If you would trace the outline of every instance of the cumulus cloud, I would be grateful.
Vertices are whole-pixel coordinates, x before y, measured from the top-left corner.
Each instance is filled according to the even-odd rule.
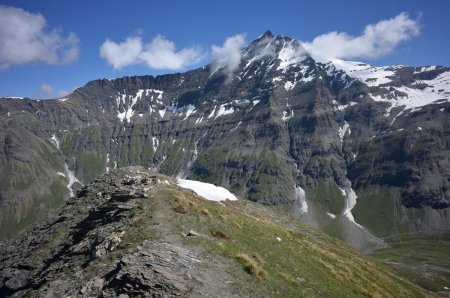
[[[241,49],[245,42],[245,36],[242,34],[237,34],[226,39],[222,47],[213,45],[211,59],[212,57],[212,71],[214,72],[218,70],[222,71],[227,77],[227,80],[230,81],[235,70],[237,70],[241,61],[242,56]]]
[[[61,30],[57,29],[52,30],[47,27],[45,18],[40,14],[34,14],[19,8],[0,6],[0,71],[16,65],[39,62],[53,65],[68,64],[77,60],[79,55],[79,41],[76,35],[71,32],[65,38],[62,34]]]
[[[47,84],[42,84],[40,87],[40,92],[46,96],[51,96],[53,93],[53,87],[51,85]]]
[[[140,36],[130,36],[123,42],[119,43],[106,39],[100,48],[100,56],[104,59],[115,69],[120,69],[127,66],[137,64],[142,64],[154,69],[167,69],[174,70],[181,69],[199,62],[204,56],[203,50],[199,47],[191,47],[182,49],[177,51],[174,43],[161,35],[157,35],[151,42],[145,44]]]
[[[351,36],[344,32],[332,32],[318,36],[311,42],[305,42],[304,47],[314,56],[325,58],[369,58],[373,59],[382,57],[392,52],[399,43],[410,39],[420,34],[420,25],[418,21],[411,19],[407,13],[403,12],[393,18],[387,20],[383,20],[375,24],[371,24],[366,26],[363,32],[360,36]]]

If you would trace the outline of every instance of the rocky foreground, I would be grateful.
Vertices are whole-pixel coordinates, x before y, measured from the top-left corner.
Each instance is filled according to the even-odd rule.
[[[120,297],[135,296],[150,297],[195,296],[217,297],[322,296],[361,296],[422,297],[434,295],[404,280],[389,268],[370,260],[349,246],[306,225],[276,209],[270,209],[244,200],[217,202],[209,201],[188,190],[179,187],[175,179],[148,171],[140,167],[115,170],[102,176],[80,190],[51,215],[15,237],[0,243],[0,297]]]

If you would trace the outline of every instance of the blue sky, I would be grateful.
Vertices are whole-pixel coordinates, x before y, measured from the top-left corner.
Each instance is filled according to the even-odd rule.
[[[407,12],[407,20],[415,23],[414,31],[385,53],[372,58],[362,55],[350,58],[375,65],[403,64],[408,65],[439,65],[450,66],[450,42],[448,30],[450,26],[450,1],[415,1],[318,1],[238,1],[108,1],[101,0],[91,1],[27,1],[15,0],[11,1],[0,1],[3,13],[10,17],[18,13],[18,25],[9,29],[0,30],[0,95],[44,98],[57,97],[96,78],[112,78],[130,75],[158,74],[180,72],[210,63],[212,45],[222,46],[228,37],[244,33],[246,43],[250,42],[265,31],[270,30],[277,35],[285,35],[307,42],[313,41],[316,37],[334,31],[357,37],[361,35],[367,25],[394,18],[403,12]],[[126,56],[122,55],[124,48],[116,47],[130,38],[135,38],[134,42],[145,47],[158,36],[162,36],[151,47],[177,47],[167,58],[169,62],[174,58],[181,59],[178,63],[165,64],[154,57],[126,60]],[[29,46],[16,37],[21,34],[40,34],[41,44]],[[36,25],[25,27],[23,31],[19,22],[30,22],[36,20]],[[46,26],[36,33],[33,29],[43,20]],[[108,38],[111,43],[105,48],[101,58],[100,48]],[[21,13],[11,7],[22,9],[27,15],[20,17]],[[5,55],[5,46],[1,47],[2,43],[10,45]],[[29,53],[35,47],[37,52]],[[107,62],[114,58],[115,63]],[[9,42],[12,37],[16,42]]]

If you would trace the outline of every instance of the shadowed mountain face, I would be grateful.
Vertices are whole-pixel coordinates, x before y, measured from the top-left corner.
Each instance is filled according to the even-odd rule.
[[[217,69],[206,67],[180,74],[157,76],[128,77],[111,80],[103,79],[90,82],[65,98],[56,100],[0,99],[0,141],[3,149],[0,153],[0,190],[1,238],[9,235],[45,214],[48,209],[60,205],[74,190],[110,169],[132,165],[141,165],[166,174],[191,178],[224,186],[242,198],[268,205],[282,205],[298,217],[362,249],[382,244],[377,237],[403,232],[449,230],[450,224],[450,162],[449,155],[450,69],[443,67],[373,67],[366,64],[339,60],[321,61],[309,56],[298,41],[267,32],[242,50],[242,61],[230,79],[225,73],[226,61],[219,61]]]

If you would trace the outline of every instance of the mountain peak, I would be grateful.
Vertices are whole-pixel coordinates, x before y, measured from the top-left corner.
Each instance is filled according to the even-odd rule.
[[[272,38],[274,37],[273,33],[269,30],[266,30],[264,34],[259,37],[262,38]]]
[[[267,31],[262,35],[260,36],[243,49],[243,60],[251,62],[256,62],[268,58],[270,59],[277,58],[281,61],[282,68],[286,68],[288,66],[296,64],[302,61],[308,56],[300,41],[281,35],[273,35],[271,31]]]

